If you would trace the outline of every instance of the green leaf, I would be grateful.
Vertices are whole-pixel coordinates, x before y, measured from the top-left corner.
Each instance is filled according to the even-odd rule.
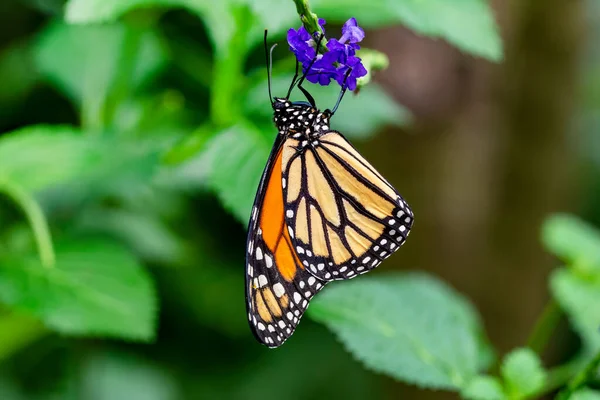
[[[157,305],[153,284],[148,274],[129,253],[122,248],[108,242],[96,241],[80,241],[56,244],[56,265],[50,269],[42,266],[35,255],[31,255],[2,260],[0,267],[0,301],[17,309],[37,316],[50,328],[67,335],[103,336],[145,341],[153,340],[155,334]]]
[[[542,230],[542,240],[547,249],[570,265],[575,266],[578,270],[591,272],[600,273],[600,231],[591,225],[574,216],[565,214],[556,214],[545,221]]]
[[[574,393],[570,398],[570,400],[600,400],[600,392],[590,389],[585,388],[587,389],[582,389]]]
[[[108,234],[126,244],[142,258],[147,261],[169,265],[178,264],[186,254],[188,250],[183,240],[174,233],[158,216],[153,214],[151,209],[143,210],[127,210],[104,207],[87,208],[78,215],[78,219],[74,223],[76,232],[88,232]]]
[[[251,12],[248,22],[250,26],[245,32],[243,40],[247,48],[261,41],[264,29],[268,28],[272,35],[281,33],[293,26],[299,25],[299,20],[293,4],[279,0],[264,0],[260,1],[242,0],[222,0],[218,1],[208,0],[132,0],[127,2],[118,0],[69,0],[66,5],[65,17],[68,22],[80,24],[85,23],[111,22],[116,20],[125,14],[133,10],[143,8],[156,8],[163,9],[184,7],[201,18],[208,28],[209,35],[218,52],[224,52],[230,41],[234,38],[237,24],[235,18],[236,9],[245,8]]]
[[[165,154],[164,158],[165,164],[178,164],[191,159],[199,153],[204,150],[207,145],[214,136],[219,133],[218,129],[210,125],[202,125],[189,135],[181,140]]]
[[[596,280],[592,281],[585,278],[570,270],[564,269],[560,269],[553,272],[550,282],[551,290],[554,296],[568,316],[574,328],[582,338],[584,343],[585,349],[590,352],[596,352],[600,350],[600,281]]]
[[[23,189],[35,192],[65,184],[77,180],[76,189],[89,191],[126,189],[130,192],[138,185],[148,182],[152,177],[155,167],[159,164],[160,142],[143,140],[132,141],[112,136],[103,137],[85,136],[75,128],[64,126],[35,125],[20,129],[0,136],[0,180],[4,179],[17,183]],[[74,200],[63,195],[63,200]]]
[[[350,17],[347,10],[352,10],[352,15],[357,16],[359,23],[367,27],[377,27],[400,23],[419,34],[432,37],[438,37],[446,40],[451,44],[466,52],[494,61],[500,61],[502,57],[502,43],[492,11],[486,0],[458,0],[449,2],[445,0],[373,0],[368,2],[361,0],[312,0],[313,9],[320,17],[337,21],[344,21]]]
[[[371,136],[384,126],[400,126],[408,124],[411,118],[409,112],[395,101],[379,86],[375,84],[369,84],[356,95],[349,93],[345,96],[331,123],[333,129],[339,130],[345,135],[351,138],[366,138]],[[267,82],[265,78],[259,82],[248,91],[244,104],[248,115],[260,116],[265,120],[272,120],[272,108],[266,90]],[[314,97],[318,107],[322,109],[334,107],[339,94],[339,87],[332,86],[324,87],[310,84],[310,92]],[[273,77],[272,89],[274,96],[284,96],[287,91],[293,75],[281,75]],[[298,97],[302,95],[296,90],[291,97]],[[276,132],[275,127],[272,132]]]
[[[209,35],[218,51],[224,51],[232,37],[236,27],[232,11],[234,4],[243,3],[236,0],[223,0],[219,1],[205,0],[133,0],[129,1],[111,0],[69,0],[65,7],[65,18],[68,22],[78,24],[105,22],[111,22],[116,20],[126,13],[139,8],[177,8],[184,7],[199,16],[208,27]]]
[[[65,6],[65,20],[71,23],[78,24],[108,22],[115,20],[124,14],[135,9],[155,7],[173,7],[180,6],[186,3],[192,3],[191,1],[179,0],[131,0],[127,1],[113,0],[68,0]],[[195,3],[202,4],[201,0]]]
[[[208,168],[208,185],[218,196],[224,206],[244,224],[248,222],[253,202],[261,175],[266,163],[270,149],[275,138],[275,132],[271,141],[250,124],[239,124],[219,134],[207,144],[202,156]]]
[[[407,382],[430,388],[457,390],[463,388],[477,375],[479,367],[480,338],[483,330],[474,309],[463,297],[435,278],[422,274],[413,273],[392,275],[369,278],[333,285],[314,299],[308,313],[312,318],[323,323],[335,332],[351,353],[369,368]]]
[[[368,2],[361,0],[312,0],[313,9],[319,16],[327,19],[329,23],[343,23],[351,16],[348,10],[352,10],[352,15],[359,16],[359,23],[366,27],[376,27],[401,23],[418,33],[423,35],[442,38],[466,52],[495,61],[502,60],[502,43],[490,8],[486,0],[461,0],[449,3],[443,0],[406,0],[401,2],[394,0],[375,0]],[[253,15],[252,27],[247,31],[247,45],[251,46],[261,40],[263,28],[268,28],[272,34],[279,34],[290,28],[300,26],[299,18],[291,1],[271,0],[254,1],[250,0],[223,0],[218,2],[210,0],[133,0],[129,1],[105,0],[68,0],[66,7],[66,20],[73,23],[82,23],[114,21],[127,12],[139,8],[162,7],[186,7],[203,19],[208,28],[210,36],[218,49],[225,49],[235,32],[235,19],[231,11],[237,6],[245,5],[251,8]]]
[[[83,123],[96,128],[109,121],[112,115],[110,107],[115,107],[121,98],[128,95],[155,74],[164,64],[166,60],[165,52],[156,33],[151,30],[131,27],[122,24],[77,26],[55,23],[48,26],[41,34],[35,47],[35,59],[41,74],[72,100],[81,107]]]
[[[42,72],[60,89],[73,99],[80,100],[89,92],[102,93],[113,84],[119,73],[124,57],[130,58],[133,63],[131,79],[134,88],[148,79],[163,65],[166,56],[157,36],[151,31],[138,29],[119,24],[84,26],[76,26],[56,23],[49,26],[42,32],[35,49],[37,63]],[[138,36],[135,49],[126,48],[132,36]],[[134,50],[126,55],[125,50]]]
[[[502,400],[506,399],[506,395],[504,393],[502,385],[498,378],[490,376],[477,376],[468,384],[461,394],[462,397],[468,400]]]
[[[94,142],[85,140],[75,128],[64,126],[52,126],[40,125],[31,126],[0,136],[0,179],[8,179],[17,183],[24,189],[35,191],[70,180],[93,165],[99,155],[94,148]]]
[[[519,399],[524,399],[543,388],[547,378],[546,373],[542,366],[541,361],[535,352],[527,348],[520,348],[513,351],[506,356],[502,365],[501,370],[507,392],[510,398]]]

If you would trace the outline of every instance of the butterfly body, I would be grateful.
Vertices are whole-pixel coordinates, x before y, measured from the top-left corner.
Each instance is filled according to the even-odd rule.
[[[246,293],[248,317],[252,331],[258,340],[269,347],[278,347],[293,333],[311,298],[330,281],[351,279],[376,267],[403,244],[412,225],[413,215],[407,204],[391,185],[374,169],[340,133],[330,128],[332,113],[328,110],[321,112],[309,103],[290,101],[284,98],[275,98],[273,102],[274,120],[278,134],[261,180],[250,219],[246,261]]]

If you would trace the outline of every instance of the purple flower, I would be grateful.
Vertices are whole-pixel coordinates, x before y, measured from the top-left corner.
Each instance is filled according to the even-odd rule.
[[[347,58],[355,55],[355,51],[361,47],[356,44],[352,44],[348,45],[344,44],[336,39],[330,39],[327,44],[328,51],[339,53],[339,62],[345,65]]]
[[[326,20],[322,18],[319,18],[318,21],[318,23],[321,29],[323,34],[327,33],[325,31],[324,25],[325,26],[326,24]]]
[[[344,25],[342,28],[342,36],[339,41],[344,44],[347,40],[352,44],[358,43],[364,39],[365,35],[364,30],[358,26],[357,22],[355,18],[350,18]]]
[[[293,28],[288,30],[287,36],[287,40],[291,50],[296,56],[299,62],[303,64],[308,61],[309,62],[314,58],[315,54],[315,49],[311,47],[310,42],[311,36],[306,29],[302,25],[296,32]]]
[[[347,63],[341,66],[337,69],[337,73],[335,77],[336,81],[342,86],[344,85],[344,80],[348,90],[352,91],[356,89],[357,83],[357,79],[367,74],[366,68],[364,67],[360,58],[355,56],[352,56],[347,58]],[[349,69],[351,70],[349,74],[346,78]]]
[[[337,78],[339,71],[334,65],[338,57],[337,53],[329,52],[322,55],[318,55],[316,60],[307,74],[306,79],[312,83],[318,83],[323,86],[328,86],[332,78],[337,80]],[[309,65],[306,65],[303,69],[305,73]]]
[[[302,26],[297,30],[292,29],[294,28],[289,29],[287,35],[287,40],[291,50],[296,56],[299,62],[302,63],[305,68],[310,64],[311,60],[315,57],[316,51],[313,47],[316,43],[315,40],[319,37],[316,31],[314,35],[314,40],[304,26]],[[320,18],[318,21],[322,31],[325,32],[324,28],[326,21]]]
[[[342,86],[346,85],[349,90],[355,90],[357,78],[368,74],[360,58],[355,55],[356,51],[361,48],[358,44],[365,36],[363,29],[359,27],[355,18],[351,18],[342,26],[342,36],[338,39],[321,40],[327,45],[322,45],[319,50],[327,52],[317,55],[315,47],[320,34],[316,32],[312,35],[302,26],[297,30],[292,29],[288,31],[287,39],[291,50],[302,65],[305,73],[310,66],[306,79],[311,82],[326,86],[333,78]],[[327,22],[323,19],[319,19],[319,24],[323,33],[325,33],[324,27]],[[312,63],[316,55],[317,59]]]

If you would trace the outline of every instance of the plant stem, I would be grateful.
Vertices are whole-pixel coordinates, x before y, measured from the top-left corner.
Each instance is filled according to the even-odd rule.
[[[0,180],[0,189],[17,204],[19,205],[25,214],[33,231],[42,265],[47,268],[52,268],[55,264],[55,255],[51,235],[47,221],[41,208],[32,196],[24,189],[8,180]]]
[[[538,319],[528,340],[528,347],[540,355],[544,350],[548,342],[562,315],[562,311],[554,299],[551,299],[547,304],[542,314]]]
[[[584,386],[589,380],[593,379],[598,370],[600,366],[600,352],[598,352],[593,359],[591,359],[585,367],[576,375],[570,380],[566,387],[557,397],[558,400],[568,400],[576,391]]]
[[[311,11],[308,0],[294,0],[296,7],[297,11],[304,26],[309,33],[321,32],[321,29],[318,23],[318,18],[316,14]]]

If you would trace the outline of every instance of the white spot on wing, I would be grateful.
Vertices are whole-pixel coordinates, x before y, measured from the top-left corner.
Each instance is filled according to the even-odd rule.
[[[281,297],[284,293],[285,295],[285,290],[282,284],[278,282],[274,285],[273,286],[273,290],[275,294],[277,297]]]
[[[259,275],[258,279],[259,287],[263,287],[263,286],[267,285],[268,282],[266,276],[264,275]]]

